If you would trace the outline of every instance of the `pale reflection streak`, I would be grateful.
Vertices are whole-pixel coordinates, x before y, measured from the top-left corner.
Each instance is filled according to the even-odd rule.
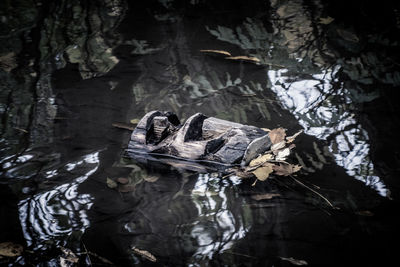
[[[325,99],[325,95],[332,94],[332,84],[337,81],[334,77],[340,66],[338,66],[325,70],[318,74],[312,75],[313,79],[300,80],[293,82],[287,82],[291,77],[287,74],[288,70],[284,69],[276,70],[269,70],[268,75],[272,85],[272,89],[285,107],[293,113],[306,133],[322,140],[326,140],[332,135],[337,135],[330,143],[329,147],[338,165],[344,167],[349,175],[354,177],[369,186],[373,188],[382,196],[387,196],[388,192],[384,183],[378,176],[374,175],[374,167],[372,162],[369,158],[370,146],[368,142],[369,138],[367,133],[356,121],[351,113]],[[345,88],[340,88],[339,92],[342,96],[345,103],[351,103]],[[349,130],[347,126],[352,126]]]
[[[58,236],[64,236],[69,234],[73,231],[78,231],[83,232],[90,224],[85,211],[90,209],[92,205],[93,197],[88,194],[78,194],[78,186],[97,170],[99,163],[99,152],[95,152],[85,156],[77,162],[69,163],[62,168],[47,173],[47,178],[53,177],[55,173],[69,172],[73,171],[78,177],[71,182],[60,185],[49,191],[37,194],[31,198],[23,200],[19,203],[19,215],[24,236],[28,246],[34,245],[34,247],[42,248],[42,241],[57,239]]]
[[[231,248],[234,243],[245,236],[249,229],[238,216],[234,217],[230,209],[226,191],[230,186],[240,183],[234,176],[230,182],[223,180],[221,181],[220,177],[214,177],[208,174],[200,174],[196,183],[192,191],[192,199],[198,211],[198,221],[191,231],[191,235],[197,242],[198,246],[196,251],[193,256],[197,259],[203,259],[207,258],[211,259],[215,253],[220,253]]]

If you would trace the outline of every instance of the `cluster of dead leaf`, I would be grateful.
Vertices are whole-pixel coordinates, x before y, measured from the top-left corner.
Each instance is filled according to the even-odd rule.
[[[233,173],[240,177],[247,178],[255,176],[256,180],[265,181],[272,173],[281,176],[287,176],[298,172],[301,168],[301,166],[288,163],[286,160],[295,146],[293,142],[298,135],[303,132],[302,130],[291,136],[286,136],[286,130],[283,128],[278,128],[271,130],[263,128],[263,130],[267,131],[271,141],[271,145],[270,149],[251,161],[248,166],[231,169]]]

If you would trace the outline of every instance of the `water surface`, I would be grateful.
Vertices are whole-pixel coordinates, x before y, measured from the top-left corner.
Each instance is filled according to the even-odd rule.
[[[305,261],[312,266],[350,266],[383,265],[396,257],[395,251],[388,244],[396,239],[398,221],[395,217],[398,200],[398,143],[396,137],[398,127],[397,108],[394,99],[400,80],[398,57],[399,9],[380,6],[376,3],[361,7],[350,2],[345,12],[337,3],[298,1],[213,2],[209,1],[158,1],[135,3],[103,0],[99,1],[20,2],[24,4],[17,8],[11,3],[2,4],[1,14],[0,87],[1,136],[0,145],[2,216],[0,242],[10,241],[24,245],[25,251],[20,257],[0,259],[2,263],[11,265],[58,266],[63,247],[70,249],[77,255],[81,266],[107,265],[109,261],[118,266],[291,266],[290,258]],[[296,139],[296,148],[289,160],[302,165],[302,171],[295,177],[273,177],[252,187],[253,180],[244,180],[235,176],[225,177],[216,171],[197,172],[158,162],[141,164],[123,157],[131,132],[113,127],[113,123],[128,123],[153,110],[167,110],[176,113],[182,121],[197,112],[240,123],[269,128],[285,127],[290,135],[303,128],[304,133]],[[202,49],[224,50],[235,56],[257,57],[258,63],[226,59],[222,56],[201,53]],[[132,247],[150,252],[158,261],[153,262],[132,252]],[[106,181],[127,178],[129,183],[112,189]],[[256,200],[265,193],[278,194],[274,199]],[[335,208],[331,207],[321,196],[325,197]],[[356,15],[357,21],[348,19]]]

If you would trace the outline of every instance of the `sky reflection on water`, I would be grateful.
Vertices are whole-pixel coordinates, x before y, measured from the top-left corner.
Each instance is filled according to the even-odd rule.
[[[369,154],[370,150],[368,134],[357,122],[354,118],[354,114],[346,110],[346,104],[352,103],[345,88],[332,92],[332,85],[339,81],[335,78],[340,65],[323,71],[319,74],[314,74],[312,79],[293,80],[287,69],[276,70],[268,70],[268,76],[272,85],[271,89],[274,91],[284,107],[291,111],[303,128],[305,133],[316,137],[322,140],[327,140],[331,135],[335,138],[329,141],[329,150],[333,154],[338,165],[344,167],[349,175],[363,182],[367,185],[375,189],[381,196],[387,196],[387,190],[385,184],[378,176],[374,175],[374,167]],[[330,101],[329,96],[336,94],[343,98],[343,105]]]

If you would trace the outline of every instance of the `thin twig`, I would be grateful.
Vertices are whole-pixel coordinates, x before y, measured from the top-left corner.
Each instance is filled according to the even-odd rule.
[[[333,208],[335,208],[331,202],[325,197],[311,188],[306,185],[292,176],[292,175],[289,176],[296,182],[316,194],[324,200]]]
[[[85,250],[88,257],[90,267],[91,265],[92,267],[92,264],[89,253],[88,252],[84,243],[82,241],[82,244]]]

